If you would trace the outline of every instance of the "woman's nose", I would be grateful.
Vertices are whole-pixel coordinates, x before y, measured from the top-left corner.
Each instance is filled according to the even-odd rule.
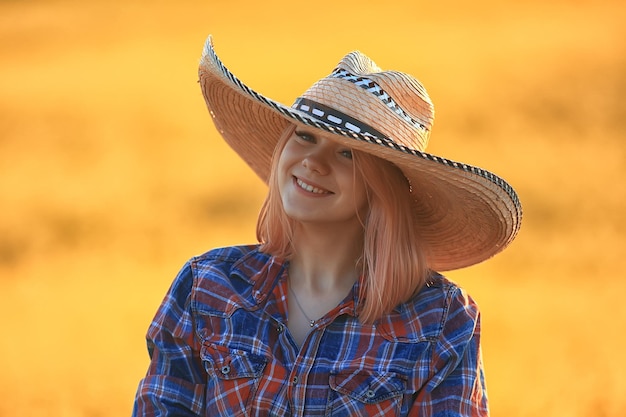
[[[326,175],[329,171],[329,167],[327,159],[328,157],[325,152],[321,149],[317,149],[308,154],[303,158],[302,163],[303,167],[309,170],[317,173],[321,175]]]

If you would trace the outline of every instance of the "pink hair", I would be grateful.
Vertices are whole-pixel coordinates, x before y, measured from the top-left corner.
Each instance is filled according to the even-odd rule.
[[[295,125],[289,125],[283,132],[278,142],[273,154],[270,175],[268,182],[269,188],[267,196],[261,208],[257,224],[257,238],[261,245],[261,250],[274,256],[287,259],[291,254],[291,244],[293,240],[293,221],[288,217],[284,211],[278,185],[277,173],[277,169],[279,157],[287,141],[294,131],[296,127]]]
[[[429,273],[420,239],[416,231],[410,184],[400,169],[393,164],[367,153],[354,151],[355,171],[358,171],[364,180],[368,192],[369,208],[365,221],[363,264],[363,271],[359,299],[365,300],[359,308],[360,320],[364,323],[372,323],[382,315],[390,312],[395,307],[411,298],[424,284]]]
[[[357,308],[361,322],[371,324],[384,314],[389,313],[398,305],[406,301],[424,285],[429,271],[426,263],[423,249],[420,245],[420,240],[415,230],[415,220],[413,215],[410,185],[400,169],[391,163],[364,152],[354,151],[355,180],[359,174],[364,180],[368,195],[369,209],[363,220],[364,228],[364,239],[359,300],[363,300]],[[276,170],[280,153],[296,127],[292,126],[283,132],[273,155],[268,194],[261,209],[257,225],[257,237],[261,245],[261,250],[281,258],[288,259],[291,254],[293,234],[293,222],[284,212],[278,189]]]

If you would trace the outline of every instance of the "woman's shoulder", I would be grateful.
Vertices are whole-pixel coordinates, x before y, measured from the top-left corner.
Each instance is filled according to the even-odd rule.
[[[416,312],[422,310],[430,308],[437,307],[448,309],[458,303],[465,305],[475,305],[474,301],[468,293],[460,286],[455,282],[443,275],[437,272],[431,272],[431,273],[425,284],[405,305],[408,308],[412,309]]]
[[[432,273],[426,284],[412,297],[406,302],[397,306],[392,313],[382,318],[379,325],[381,332],[389,338],[399,341],[413,342],[424,341],[434,341],[440,339],[449,326],[451,320],[472,326],[478,318],[479,314],[477,305],[468,293],[454,282],[439,273]]]
[[[238,307],[252,308],[256,304],[255,293],[260,289],[257,281],[263,282],[263,278],[269,276],[268,271],[281,270],[282,262],[270,255],[259,250],[259,245],[241,245],[216,248],[190,259],[187,264],[192,282],[191,291],[192,307],[198,310],[215,311],[229,311]]]
[[[258,251],[259,245],[257,244],[251,244],[249,245],[239,245],[219,247],[211,249],[199,255],[193,257],[189,260],[193,264],[220,262],[232,263],[237,261],[248,255]]]
[[[271,255],[259,251],[259,244],[227,246],[212,249],[200,255],[192,257],[188,262],[193,273],[197,276],[220,274],[228,276],[242,268],[247,270],[261,267],[271,259]]]

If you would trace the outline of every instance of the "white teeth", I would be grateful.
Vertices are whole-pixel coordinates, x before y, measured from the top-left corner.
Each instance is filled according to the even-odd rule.
[[[299,179],[296,179],[297,184],[303,189],[310,192],[318,194],[325,194],[328,192],[327,191],[320,189],[306,183]]]

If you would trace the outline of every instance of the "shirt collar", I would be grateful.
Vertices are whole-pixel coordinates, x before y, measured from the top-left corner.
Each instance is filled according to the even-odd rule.
[[[274,287],[277,285],[288,267],[289,261],[283,258],[276,257],[260,251],[258,248],[247,253],[234,263],[230,272],[231,276],[234,276],[250,285],[250,292],[246,291],[240,295],[250,301],[249,297],[252,297],[256,305],[264,303],[272,292]],[[360,283],[358,279],[352,288],[348,297],[339,307],[336,315],[345,314],[357,316],[356,308],[359,304],[359,299]]]
[[[234,263],[229,274],[245,282],[250,286],[249,291],[244,291],[248,294],[239,294],[247,298],[252,295],[255,305],[264,302],[267,298],[283,273],[288,263],[283,259],[259,251],[257,246],[256,249],[247,253]]]

